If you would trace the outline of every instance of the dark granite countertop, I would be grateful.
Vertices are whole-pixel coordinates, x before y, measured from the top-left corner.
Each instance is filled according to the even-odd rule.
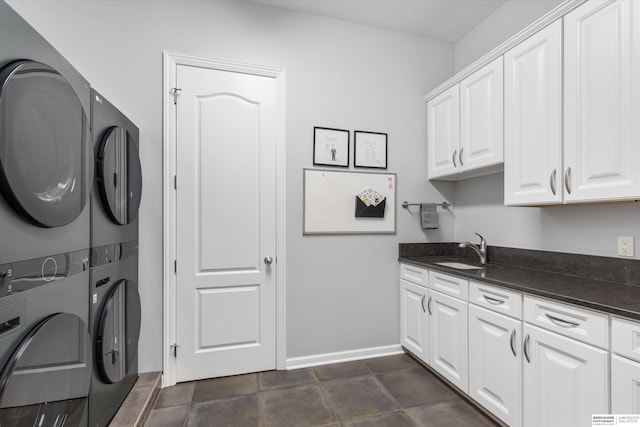
[[[534,295],[545,297],[620,316],[640,320],[640,287],[636,282],[636,274],[640,274],[640,261],[570,254],[554,253],[505,248],[495,248],[493,252],[495,261],[491,259],[492,251],[489,247],[489,262],[483,268],[474,270],[462,270],[438,265],[437,262],[460,262],[480,266],[476,259],[470,258],[468,253],[458,253],[449,246],[443,246],[446,250],[409,251],[401,246],[399,261],[481,282],[487,283]],[[527,255],[538,257],[536,265],[553,271],[533,268],[529,265],[531,260]],[[547,254],[555,260],[552,265],[544,261]],[[585,271],[592,273],[591,278],[576,274]],[[617,269],[617,274],[608,270]],[[511,265],[504,261],[513,261]]]

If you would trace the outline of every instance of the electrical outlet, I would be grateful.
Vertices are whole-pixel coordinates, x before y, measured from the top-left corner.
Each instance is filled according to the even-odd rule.
[[[618,255],[626,257],[634,257],[634,236],[618,236]]]

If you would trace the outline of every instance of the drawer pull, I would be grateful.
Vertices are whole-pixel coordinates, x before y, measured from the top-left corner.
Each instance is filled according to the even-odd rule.
[[[518,356],[516,354],[515,345],[516,329],[513,329],[512,334],[511,332],[510,342],[511,350],[514,356]]]
[[[581,324],[574,322],[568,321],[551,315],[546,313],[545,312],[545,316],[555,324],[561,327],[566,328],[574,328],[579,326]]]
[[[506,301],[494,298],[493,298],[483,294],[483,296],[488,303],[495,305],[500,305],[506,303],[504,302]]]
[[[430,296],[428,300],[427,307],[429,314],[430,315],[432,315],[431,306],[432,297]]]
[[[523,346],[523,350],[525,358],[528,363],[531,363],[530,358],[528,352],[528,346],[530,338],[530,337],[527,333],[527,335],[525,338]]]
[[[422,296],[421,301],[421,305],[424,313],[425,312],[426,312],[425,306],[424,304],[426,296],[426,294]]]

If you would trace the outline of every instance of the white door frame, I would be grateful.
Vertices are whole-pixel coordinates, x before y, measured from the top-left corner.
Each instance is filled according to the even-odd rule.
[[[172,89],[176,87],[178,65],[194,66],[224,71],[240,72],[255,75],[275,78],[277,83],[277,112],[278,122],[276,126],[277,137],[276,146],[276,249],[277,253],[276,272],[276,368],[280,370],[286,369],[286,346],[285,239],[286,235],[285,230],[285,182],[285,71],[281,69],[214,59],[179,53],[164,51],[163,56],[163,282],[163,366],[162,387],[176,385],[176,362],[172,346],[177,340],[177,283],[173,264],[177,256],[176,195],[174,187],[174,177],[177,171],[176,164],[176,111]]]

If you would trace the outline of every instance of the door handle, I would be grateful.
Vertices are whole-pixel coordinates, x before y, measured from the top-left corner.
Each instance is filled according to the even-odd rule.
[[[425,306],[424,304],[426,296],[426,294],[422,296],[421,301],[421,305],[424,313],[425,312],[426,312]]]
[[[273,258],[270,256],[266,256],[264,259],[264,263],[267,265],[271,265],[273,262]]]
[[[555,196],[556,194],[556,175],[557,171],[558,170],[554,169],[550,177],[550,187],[553,195]]]
[[[528,348],[530,337],[530,336],[528,333],[527,336],[525,338],[523,345],[523,350],[525,358],[528,363],[531,363],[530,358],[528,352]]]
[[[427,307],[429,314],[430,315],[432,315],[431,306],[432,297],[430,296],[428,300]]]
[[[455,168],[457,168],[456,160],[457,150],[454,150],[452,157],[452,160]]]
[[[510,344],[511,350],[514,356],[518,356],[516,354],[515,345],[516,329],[513,329],[510,339]]]
[[[570,193],[571,195],[570,175],[571,177],[571,167],[568,167],[565,173],[565,187],[569,195]]]
[[[459,162],[461,167],[463,167],[464,166],[462,156],[464,148],[463,146],[461,149],[460,147],[459,156]]]

